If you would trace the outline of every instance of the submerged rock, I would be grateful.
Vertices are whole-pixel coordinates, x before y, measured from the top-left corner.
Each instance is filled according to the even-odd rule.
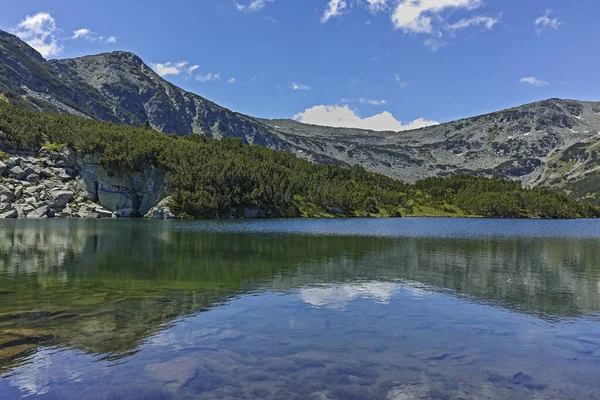
[[[430,394],[430,388],[428,384],[424,382],[409,384],[400,386],[392,389],[388,392],[386,396],[388,400],[423,400],[431,398],[429,394]]]
[[[146,374],[163,385],[168,389],[172,391],[177,391],[196,375],[197,366],[197,362],[194,358],[187,356],[183,356],[166,362],[147,365],[145,369]]]

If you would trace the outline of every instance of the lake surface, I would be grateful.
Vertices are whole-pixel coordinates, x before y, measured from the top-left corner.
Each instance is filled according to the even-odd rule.
[[[600,220],[567,221],[416,219],[293,220],[198,222],[122,220],[100,221],[0,221],[0,399],[194,399],[600,399]]]

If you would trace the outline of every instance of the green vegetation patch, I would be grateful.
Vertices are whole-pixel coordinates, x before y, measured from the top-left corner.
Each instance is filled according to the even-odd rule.
[[[173,211],[190,218],[222,218],[243,216],[247,212],[258,212],[272,217],[391,216],[409,215],[476,216],[507,218],[568,218],[600,216],[599,209],[545,188],[525,189],[517,182],[468,176],[426,179],[412,185],[370,172],[359,166],[350,168],[312,163],[298,158],[292,154],[244,144],[238,139],[208,139],[200,134],[181,137],[166,135],[153,129],[107,123],[72,116],[28,111],[0,102],[0,130],[5,134],[0,139],[11,149],[37,149],[42,145],[57,150],[64,146],[86,153],[100,152],[103,166],[114,173],[156,167],[166,171],[166,190],[173,198]]]

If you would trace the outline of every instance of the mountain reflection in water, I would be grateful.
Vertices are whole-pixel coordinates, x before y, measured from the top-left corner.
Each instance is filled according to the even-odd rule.
[[[443,221],[452,224],[463,224],[463,234],[435,234],[436,220],[363,222],[363,231],[356,230],[356,222],[326,221],[315,223],[318,228],[337,223],[332,231],[311,230],[296,221],[248,222],[176,222],[154,223],[143,221],[12,221],[0,224],[0,373],[22,390],[31,382],[20,368],[66,356],[65,348],[89,361],[80,368],[88,374],[99,367],[94,360],[108,368],[128,361],[148,346],[171,346],[176,342],[167,338],[207,311],[232,312],[231,324],[242,323],[245,304],[263,300],[266,309],[277,306],[283,315],[298,306],[289,299],[296,299],[306,307],[303,313],[323,312],[333,316],[326,325],[353,319],[357,330],[338,330],[339,341],[367,340],[359,331],[367,328],[357,313],[363,301],[371,302],[369,317],[390,325],[389,329],[403,331],[402,322],[396,325],[391,305],[404,296],[431,306],[442,299],[514,312],[547,324],[582,321],[596,326],[600,306],[600,236],[563,235],[557,221],[557,235],[477,235],[477,226],[486,222]],[[222,325],[202,334],[195,325],[186,335],[194,334],[177,364],[194,364],[191,354],[200,352],[205,360],[214,356],[202,341],[208,338],[214,342],[235,340],[243,332],[259,337],[258,332],[241,331],[240,327]],[[309,320],[289,319],[287,329],[312,329]],[[305,353],[299,365],[331,362]],[[162,366],[148,367],[146,376],[160,375],[161,368],[174,368],[167,359]],[[416,393],[422,388],[409,388],[394,395],[395,387],[386,387],[385,396]],[[252,357],[278,357],[264,349],[256,348]],[[187,385],[190,378],[181,384],[167,381],[175,393]],[[228,354],[232,366],[245,362],[236,354]],[[52,394],[49,386],[45,392],[33,387],[29,394]],[[280,315],[262,315],[262,325]],[[432,351],[430,363],[446,356]],[[425,224],[426,230],[414,232],[415,223]],[[321,345],[322,337],[314,337],[313,347]],[[388,346],[384,337],[375,346]],[[435,326],[435,322],[422,320],[421,324]],[[197,386],[192,393],[204,393]],[[230,307],[243,307],[239,313]],[[72,376],[65,380],[77,382]]]

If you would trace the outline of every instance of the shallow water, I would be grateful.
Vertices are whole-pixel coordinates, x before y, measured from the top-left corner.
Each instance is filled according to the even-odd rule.
[[[600,399],[600,221],[531,221],[432,219],[345,220],[292,220],[203,222],[101,221],[0,221],[0,398],[85,399],[392,399]]]

